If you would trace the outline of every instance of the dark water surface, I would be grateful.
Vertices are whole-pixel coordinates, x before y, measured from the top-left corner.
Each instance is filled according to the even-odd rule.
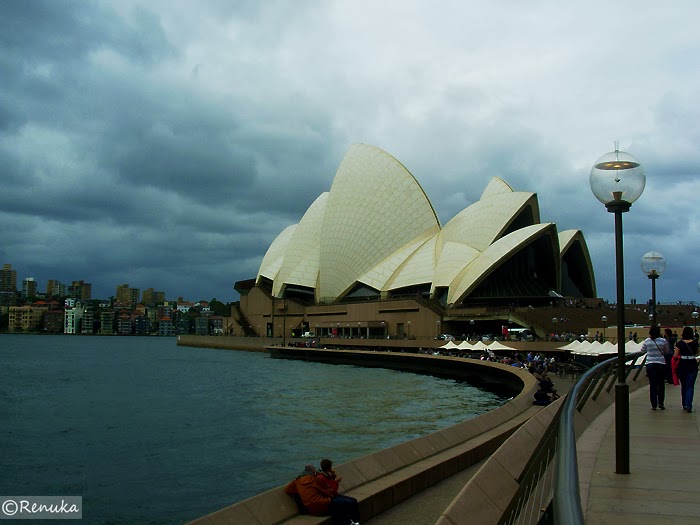
[[[305,463],[328,457],[340,463],[445,427],[493,409],[505,399],[456,381],[387,370],[270,359],[267,354],[179,347],[174,338],[130,337],[0,335],[0,495],[74,495],[83,497],[83,523],[110,524],[179,524],[284,483],[295,476]]]

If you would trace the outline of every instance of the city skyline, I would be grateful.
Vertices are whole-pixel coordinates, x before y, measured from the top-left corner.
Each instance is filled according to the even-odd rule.
[[[331,184],[344,151],[353,143],[374,144],[402,161],[424,190],[443,225],[474,201],[493,175],[508,181],[515,191],[536,191],[543,211],[542,222],[556,223],[559,229],[581,228],[588,243],[600,298],[615,301],[613,218],[591,193],[588,180],[592,164],[615,145],[637,157],[647,172],[647,188],[624,218],[626,301],[650,298],[650,283],[639,267],[646,252],[658,251],[667,258],[667,271],[657,282],[658,301],[699,301],[696,239],[700,214],[691,197],[700,194],[700,72],[690,66],[700,50],[700,37],[693,22],[700,14],[700,4],[682,0],[671,9],[648,0],[629,5],[594,2],[581,5],[455,3],[437,6],[426,1],[245,3],[140,1],[56,2],[35,0],[0,4],[0,58],[6,102],[0,112],[0,154],[3,158],[0,215],[0,260],[13,263],[19,280],[33,276],[43,287],[48,279],[92,282],[94,297],[109,297],[120,283],[195,299],[237,301],[234,282],[255,277],[268,245],[288,226],[299,222],[304,211]]]
[[[128,283],[123,283],[114,286],[111,295],[101,296],[93,296],[92,291],[92,283],[88,283],[83,280],[71,280],[66,282],[56,279],[47,279],[43,284],[32,276],[23,278],[17,277],[17,269],[9,262],[2,264],[3,281],[0,291],[13,291],[21,294],[21,298],[38,297],[75,297],[87,300],[105,300],[113,298],[116,303],[129,304],[135,304],[139,302],[146,302],[150,304],[161,304],[166,301],[173,302],[178,301],[195,303],[199,301],[209,301],[217,297],[208,298],[200,297],[186,299],[179,292],[169,296],[163,291],[157,290],[152,287],[143,288],[132,286]],[[13,271],[16,278],[15,284],[10,284],[12,280],[4,278]],[[32,287],[25,287],[26,281],[31,281]],[[36,293],[26,293],[28,288],[32,289]],[[56,292],[57,288],[63,292]]]

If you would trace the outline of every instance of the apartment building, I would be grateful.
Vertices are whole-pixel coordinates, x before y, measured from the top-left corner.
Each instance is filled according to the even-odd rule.
[[[39,307],[27,305],[23,306],[9,306],[9,318],[8,331],[12,333],[27,332],[37,332],[41,330],[44,313],[48,310],[45,306]]]
[[[24,299],[37,297],[37,284],[36,280],[32,277],[28,277],[22,280],[21,297]]]
[[[115,315],[114,310],[109,309],[105,309],[100,312],[100,328],[99,333],[103,335],[110,335],[114,334],[114,323]]]
[[[131,288],[127,283],[116,286],[116,302],[124,305],[131,306],[135,305],[139,303],[140,293],[140,288]]]
[[[69,334],[74,334],[81,333],[83,315],[85,314],[82,305],[78,304],[70,308],[66,308],[64,318],[64,333]]]

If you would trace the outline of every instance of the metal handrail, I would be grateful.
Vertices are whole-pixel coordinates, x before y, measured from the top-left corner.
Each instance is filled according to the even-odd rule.
[[[576,442],[574,423],[575,412],[583,407],[576,407],[580,391],[590,383],[596,383],[600,376],[605,376],[605,371],[617,361],[617,356],[595,366],[585,373],[573,387],[567,396],[561,411],[558,435],[558,447],[553,499],[554,524],[583,525],[584,519],[580,496]],[[633,361],[644,354],[644,351],[625,355],[625,362]]]

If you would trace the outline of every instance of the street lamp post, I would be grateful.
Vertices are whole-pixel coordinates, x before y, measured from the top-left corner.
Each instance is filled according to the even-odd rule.
[[[618,349],[617,382],[615,386],[615,430],[616,452],[616,473],[629,474],[630,453],[629,436],[629,386],[626,382],[625,365],[625,333],[623,241],[622,216],[641,195],[645,187],[646,177],[640,163],[631,155],[618,149],[617,144],[615,150],[601,157],[594,165],[590,173],[590,186],[595,197],[606,206],[608,212],[614,213],[615,221],[616,269],[617,299],[617,329]]]
[[[441,320],[437,320],[437,335],[439,339],[439,337],[441,332],[440,331]]]
[[[652,325],[656,325],[657,321],[656,304],[656,281],[665,270],[666,268],[666,261],[662,254],[653,250],[644,255],[641,260],[641,268],[651,281],[652,285],[652,295],[650,307],[650,312]]]
[[[409,321],[411,320],[407,321],[408,333],[407,335],[408,337],[409,340],[411,336],[411,321]]]
[[[692,315],[694,322],[694,337],[696,333],[697,335],[697,321],[699,314],[697,311],[693,311],[691,315]]]
[[[606,336],[606,324],[608,319],[607,316],[603,315],[601,318],[603,325],[603,342],[605,342],[607,341]]]

